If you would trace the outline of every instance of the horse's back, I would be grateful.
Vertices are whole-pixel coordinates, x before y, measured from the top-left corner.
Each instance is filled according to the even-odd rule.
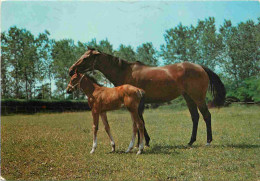
[[[172,100],[184,93],[195,94],[201,94],[197,92],[202,91],[203,97],[206,93],[208,85],[208,78],[207,74],[201,66],[193,63],[187,62],[179,63],[164,66],[160,67],[153,67],[140,65],[133,70],[132,76],[134,84],[136,86],[144,89],[146,93],[146,102],[163,102]]]

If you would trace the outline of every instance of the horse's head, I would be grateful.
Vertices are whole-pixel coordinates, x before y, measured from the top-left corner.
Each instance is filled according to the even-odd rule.
[[[88,50],[81,56],[79,60],[70,67],[69,71],[69,75],[72,76],[75,74],[75,70],[77,69],[79,73],[83,73],[90,70],[93,70],[96,62],[96,57],[101,54],[101,52],[95,49],[89,48],[88,46]]]
[[[67,87],[66,90],[67,93],[70,94],[79,88],[77,87],[80,87],[80,83],[81,79],[82,76],[77,72],[77,69],[76,69],[74,74],[73,74]]]

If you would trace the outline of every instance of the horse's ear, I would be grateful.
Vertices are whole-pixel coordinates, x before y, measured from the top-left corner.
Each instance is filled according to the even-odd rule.
[[[88,46],[87,45],[88,50],[90,50],[92,49]]]
[[[101,54],[101,52],[97,50],[93,50],[95,51],[91,52],[95,55],[97,55]]]

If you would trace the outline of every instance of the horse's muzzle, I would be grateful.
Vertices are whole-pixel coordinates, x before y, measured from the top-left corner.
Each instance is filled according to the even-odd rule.
[[[71,68],[69,70],[69,75],[72,76],[75,74],[75,69]]]

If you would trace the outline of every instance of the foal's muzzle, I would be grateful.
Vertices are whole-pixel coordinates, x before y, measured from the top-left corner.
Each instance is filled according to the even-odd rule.
[[[73,92],[70,88],[67,87],[66,90],[67,93],[70,94]]]
[[[79,83],[77,83],[77,84],[73,86],[74,85],[69,84],[67,88],[66,87],[66,91],[69,95],[70,94],[75,91],[77,86],[78,86]]]

